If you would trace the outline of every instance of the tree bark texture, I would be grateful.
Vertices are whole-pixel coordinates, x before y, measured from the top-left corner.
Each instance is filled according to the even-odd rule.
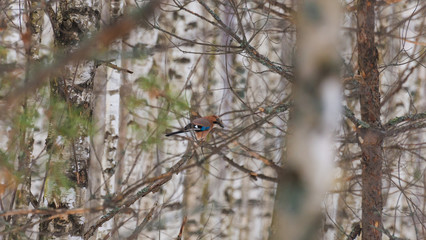
[[[102,171],[97,172],[99,178],[103,180],[100,189],[100,196],[113,196],[113,193],[120,187],[115,185],[117,176],[117,169],[119,164],[123,164],[123,162],[118,160],[118,142],[120,137],[124,137],[127,135],[120,135],[120,124],[121,118],[120,114],[121,102],[121,94],[120,90],[122,82],[122,72],[111,68],[107,69],[106,78],[100,84],[105,85],[106,89],[105,103],[105,115],[103,119],[99,119],[105,127],[104,132],[100,132],[99,134],[104,137],[103,149],[103,153],[99,160],[101,164]],[[117,66],[121,66],[122,59],[120,54],[115,53],[122,53],[122,39],[118,38],[113,41],[109,47],[111,55],[108,55],[108,59],[114,59],[111,63]],[[105,223],[102,228],[98,229],[96,235],[96,239],[104,238],[113,232],[114,226],[118,226],[119,218],[118,216]],[[108,19],[109,23],[106,27],[116,22],[121,12],[121,0],[114,0],[109,3],[109,14]],[[116,231],[112,238],[118,238],[119,234]]]
[[[357,11],[357,36],[359,73],[362,77],[360,83],[360,97],[361,119],[371,126],[368,128],[358,129],[360,146],[362,150],[362,238],[370,240],[381,239],[382,231],[382,220],[381,216],[382,212],[382,171],[383,151],[382,146],[383,138],[383,134],[381,134],[380,109],[379,73],[377,68],[378,54],[375,44],[374,36],[375,22],[375,14],[374,9],[376,0],[362,0],[358,2]]]
[[[93,105],[93,83],[96,67],[95,61],[91,59],[83,59],[63,66],[59,75],[50,79],[51,95],[51,107],[59,109],[63,113],[59,116],[50,116],[49,133],[46,142],[50,160],[48,164],[49,172],[47,179],[46,196],[49,208],[71,208],[81,205],[85,196],[84,192],[89,183],[87,174],[90,157],[90,144],[88,132],[92,117]],[[49,2],[46,9],[53,28],[55,47],[65,56],[75,51],[83,40],[99,27],[99,12],[95,9],[87,6],[81,2],[67,1],[59,1],[55,9]],[[49,238],[52,234],[56,237],[65,235],[72,236],[81,236],[83,232],[83,225],[80,215],[71,215],[66,218],[56,218],[52,221],[43,222],[40,226],[41,238]],[[70,184],[64,184],[63,180],[57,180],[58,171],[67,177]],[[69,133],[63,130],[74,126],[73,132]],[[80,124],[75,127],[76,120]],[[61,107],[61,101],[66,107]]]

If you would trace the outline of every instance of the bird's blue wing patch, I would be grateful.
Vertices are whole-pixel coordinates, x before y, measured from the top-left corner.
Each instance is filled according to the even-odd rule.
[[[205,131],[209,129],[211,127],[207,127],[203,126],[201,127],[201,131]]]

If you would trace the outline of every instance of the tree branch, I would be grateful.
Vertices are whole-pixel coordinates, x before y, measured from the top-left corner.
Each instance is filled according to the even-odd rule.
[[[354,123],[357,128],[360,127],[366,128],[370,128],[370,125],[367,123],[361,120],[356,118],[354,114],[347,106],[343,106],[343,112],[346,117],[353,123]]]
[[[223,30],[239,43],[240,45],[247,53],[250,56],[273,72],[277,73],[284,77],[289,81],[292,82],[294,78],[293,75],[286,71],[281,67],[274,63],[266,57],[258,52],[255,48],[251,46],[247,40],[241,39],[230,27],[226,25],[214,11],[210,8],[207,5],[204,0],[197,0],[209,13],[219,24]]]
[[[385,124],[385,128],[387,129],[386,136],[392,136],[415,129],[426,128],[426,112],[422,112],[424,113],[415,114],[411,114],[399,117],[394,118],[390,120]],[[406,124],[401,126],[395,126],[397,125],[404,122],[406,122]]]
[[[182,239],[182,235],[183,233],[184,227],[187,221],[187,216],[184,216],[184,218],[182,222],[178,237],[175,239],[180,240]]]
[[[93,225],[84,233],[84,239],[89,239],[101,225],[111,219],[120,212],[124,211],[131,205],[138,200],[148,195],[149,193],[158,191],[160,187],[172,179],[172,175],[178,171],[193,155],[195,151],[191,150],[184,154],[179,162],[178,162],[167,171],[167,176],[142,189],[134,195],[130,197],[119,206],[109,212],[103,216]]]
[[[154,211],[158,205],[158,202],[156,202],[149,212],[145,217],[140,225],[138,225],[131,235],[126,239],[129,240],[137,239],[139,234],[150,220],[152,219],[152,214],[153,216]]]
[[[390,120],[386,123],[384,127],[387,128],[392,127],[396,125],[405,121],[414,121],[426,119],[426,112],[421,112],[423,113],[413,114],[409,114],[404,116],[396,117]]]
[[[218,150],[219,155],[221,155],[224,160],[232,166],[245,173],[246,173],[255,180],[257,180],[257,178],[261,178],[261,179],[273,182],[277,182],[277,179],[272,177],[267,176],[263,174],[258,174],[253,171],[242,166],[236,163],[231,159],[226,156],[226,155],[219,151]]]

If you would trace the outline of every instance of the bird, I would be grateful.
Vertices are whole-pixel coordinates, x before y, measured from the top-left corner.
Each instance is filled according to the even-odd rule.
[[[173,132],[165,134],[166,137],[181,133],[188,132],[194,132],[197,140],[202,141],[204,141],[214,126],[214,124],[217,124],[223,128],[224,128],[223,122],[221,120],[218,116],[214,115],[209,115],[211,116],[202,117],[194,119],[191,123],[187,124],[184,128],[178,131]]]

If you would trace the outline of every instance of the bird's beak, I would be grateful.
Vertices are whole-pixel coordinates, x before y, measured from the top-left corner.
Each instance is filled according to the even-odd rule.
[[[223,129],[224,127],[223,122],[220,120],[218,120],[219,127],[220,125]]]

